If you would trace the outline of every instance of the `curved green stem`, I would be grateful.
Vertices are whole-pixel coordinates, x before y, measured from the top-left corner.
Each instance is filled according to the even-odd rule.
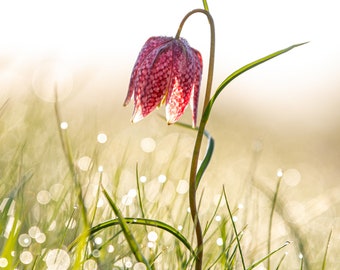
[[[199,155],[200,151],[205,128],[209,117],[203,117],[202,115],[200,122],[193,152],[191,166],[189,184],[189,202],[191,214],[194,224],[196,233],[197,245],[197,257],[195,269],[200,270],[202,269],[203,253],[203,237],[201,225],[199,220],[196,199],[196,194],[197,188],[196,181]],[[208,10],[201,9],[195,9],[188,13],[183,19],[179,27],[175,38],[179,38],[180,34],[185,22],[192,14],[197,13],[201,13],[205,14],[209,22],[210,26],[211,37],[209,63],[207,82],[203,111],[205,111],[208,105],[210,99],[213,76],[214,65],[215,45],[215,31],[214,22],[212,17]]]

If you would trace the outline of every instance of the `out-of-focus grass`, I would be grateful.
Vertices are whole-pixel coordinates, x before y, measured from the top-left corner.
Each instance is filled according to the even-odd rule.
[[[77,258],[84,269],[145,269],[135,259],[119,225],[111,226],[85,237],[82,245],[69,249],[72,243],[87,230],[83,223],[73,178],[59,138],[54,104],[43,101],[30,93],[8,100],[0,113],[0,267],[10,269],[17,268],[44,269],[58,264],[59,269],[76,269]],[[214,120],[208,128],[213,137],[216,133],[216,155],[212,157],[211,165],[202,179],[199,193],[201,197],[200,213],[205,234],[206,255],[204,263],[206,269],[242,269],[233,223],[238,234],[245,265],[249,267],[267,256],[268,250],[268,229],[271,221],[271,240],[270,251],[278,249],[288,241],[292,243],[270,257],[271,269],[299,269],[301,262],[298,254],[303,253],[304,269],[321,269],[326,250],[326,270],[339,268],[336,251],[339,247],[338,222],[334,217],[338,211],[336,193],[321,194],[315,199],[297,196],[304,191],[291,184],[294,179],[294,170],[283,168],[282,182],[279,191],[275,192],[278,179],[273,163],[263,164],[261,158],[267,146],[255,141],[254,146],[241,144],[236,146],[230,135],[224,133],[229,126]],[[69,98],[59,104],[61,122],[65,121],[69,126],[64,130],[68,140],[90,228],[116,217],[101,190],[103,186],[124,216],[159,220],[176,228],[193,245],[193,228],[188,210],[187,187],[190,162],[195,136],[194,132],[179,126],[167,126],[162,119],[156,116],[145,119],[143,125],[129,125],[127,117],[122,120],[118,109],[105,110],[101,107],[83,107],[81,101]],[[189,250],[172,235],[160,228],[128,224],[143,254],[155,269],[187,269],[191,265],[193,258]],[[223,193],[223,185],[228,198],[233,222],[231,220]],[[328,243],[327,239],[330,232],[330,222],[334,222],[332,237]],[[255,269],[265,269],[268,261],[263,261]],[[138,168],[139,190],[136,183],[136,165],[138,161]],[[234,157],[230,155],[236,148],[239,152]],[[270,222],[274,197],[276,202]],[[266,170],[260,170],[265,164]],[[242,161],[236,158],[241,155]]]

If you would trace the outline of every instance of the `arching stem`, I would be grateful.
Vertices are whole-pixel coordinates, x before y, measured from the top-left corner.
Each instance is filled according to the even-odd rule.
[[[202,270],[203,254],[203,236],[200,221],[198,216],[198,212],[196,200],[196,193],[198,186],[196,183],[196,176],[198,164],[199,155],[201,147],[204,132],[208,119],[209,114],[203,114],[207,107],[210,99],[213,76],[215,51],[215,31],[214,22],[212,17],[208,10],[200,9],[194,9],[185,16],[182,21],[179,27],[175,38],[179,38],[181,32],[185,22],[191,15],[197,13],[201,13],[205,14],[209,22],[210,26],[211,39],[210,46],[209,66],[208,71],[206,90],[204,103],[203,108],[203,112],[198,129],[196,140],[193,152],[190,172],[189,187],[189,202],[192,219],[194,223],[196,235],[197,243],[197,256],[195,268],[197,270]],[[207,115],[207,117],[203,116]]]

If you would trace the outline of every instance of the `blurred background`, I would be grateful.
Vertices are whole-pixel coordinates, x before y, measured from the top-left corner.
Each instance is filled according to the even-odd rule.
[[[274,189],[276,173],[279,168],[287,172],[286,183],[291,202],[302,201],[303,212],[313,209],[304,222],[320,222],[320,215],[324,221],[321,228],[315,229],[314,233],[327,232],[329,227],[340,229],[340,137],[340,40],[338,28],[340,24],[337,1],[298,0],[274,1],[267,0],[221,1],[210,0],[208,4],[216,26],[216,58],[214,84],[215,89],[225,77],[238,68],[265,55],[294,44],[309,41],[307,44],[253,69],[232,82],[220,96],[215,106],[208,129],[217,142],[211,170],[207,176],[220,176],[244,178],[254,175],[262,182]],[[138,130],[148,131],[148,127],[159,128],[161,133],[172,132],[155,114],[150,115],[145,121],[132,126],[129,121],[134,105],[123,109],[122,104],[126,94],[130,73],[139,51],[148,37],[155,35],[174,36],[182,18],[189,10],[203,7],[199,0],[173,1],[148,0],[142,1],[101,1],[0,1],[0,102],[10,101],[25,103],[20,96],[33,95],[47,103],[54,100],[53,87],[57,81],[63,111],[74,117],[84,118],[90,112],[99,119],[97,128],[104,130],[117,129],[133,133]],[[209,43],[209,26],[203,14],[196,14],[187,21],[182,33],[191,46],[201,51],[204,63],[208,63]],[[205,65],[201,90],[201,101],[204,93],[207,65]],[[182,119],[190,124],[190,111]],[[334,237],[339,245],[340,239],[339,232]],[[161,107],[159,114],[164,115]]]

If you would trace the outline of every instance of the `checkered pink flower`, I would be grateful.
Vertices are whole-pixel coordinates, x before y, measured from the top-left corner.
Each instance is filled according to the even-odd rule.
[[[164,37],[152,37],[148,39],[140,52],[132,72],[128,92],[124,104],[125,107],[134,97],[134,110],[132,118],[132,122],[137,122],[144,118],[156,108],[165,103],[166,105],[166,119],[169,124],[176,122],[181,116],[189,103],[192,111],[192,124],[196,127],[197,111],[200,85],[202,73],[202,58],[200,53],[196,50],[189,46],[188,42],[182,38],[178,39],[171,37]]]

